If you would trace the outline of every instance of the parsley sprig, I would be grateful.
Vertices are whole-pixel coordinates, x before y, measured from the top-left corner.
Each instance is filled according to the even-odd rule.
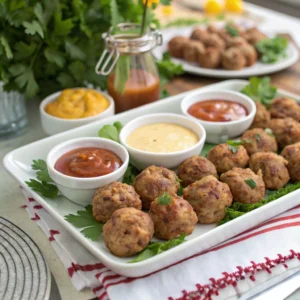
[[[158,199],[158,204],[163,205],[169,205],[171,202],[171,195],[167,193],[163,193],[163,195],[159,196]]]
[[[300,189],[300,183],[297,183],[293,184],[289,184],[282,188],[276,191],[267,191],[265,198],[263,199],[259,202],[251,204],[246,204],[238,202],[235,202],[233,205],[226,209],[226,213],[225,218],[218,223],[218,225],[221,225],[241,216],[245,214],[263,206],[284,196],[297,190]]]
[[[184,234],[182,235],[181,235],[177,238],[164,242],[150,242],[149,244],[137,257],[130,261],[130,263],[134,263],[142,261],[157,255],[168,250],[177,246],[185,242],[185,239],[186,235]]]
[[[269,77],[257,78],[259,77],[251,77],[249,81],[249,84],[244,87],[241,91],[243,93],[247,95],[251,98],[256,102],[259,102],[264,105],[268,108],[275,97],[277,93],[277,88],[271,85],[271,81]]]
[[[235,154],[238,150],[239,149],[238,147],[246,143],[252,143],[252,141],[250,140],[245,140],[247,139],[239,141],[227,140],[226,142],[228,145],[229,150],[233,153]]]
[[[103,224],[96,220],[93,215],[92,207],[93,206],[90,205],[86,206],[84,210],[77,211],[76,215],[72,214],[67,215],[65,216],[65,220],[66,220],[74,226],[78,228],[83,228],[80,232],[86,237],[94,241],[97,241],[101,234],[102,234]]]
[[[248,184],[251,189],[255,189],[257,185],[255,181],[252,179],[248,179],[250,180],[244,180],[245,183]]]
[[[54,199],[58,196],[58,190],[55,184],[53,184],[53,180],[50,177],[47,168],[46,162],[44,160],[38,159],[40,160],[33,160],[32,167],[32,169],[36,171],[36,176],[38,180],[34,179],[30,179],[30,180],[25,182],[32,190],[36,192],[42,196],[47,198]]]
[[[232,24],[228,23],[225,27],[226,31],[230,36],[235,37],[239,36],[239,32]]]

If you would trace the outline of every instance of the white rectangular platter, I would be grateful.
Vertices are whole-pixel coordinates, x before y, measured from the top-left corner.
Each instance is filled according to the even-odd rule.
[[[109,268],[119,274],[130,277],[139,277],[156,271],[216,245],[252,227],[300,204],[300,190],[289,194],[273,202],[221,226],[211,225],[203,225],[197,224],[193,234],[187,237],[187,241],[176,247],[142,262],[134,263],[127,263],[132,258],[119,258],[111,254],[104,244],[103,239],[99,237],[99,241],[94,242],[84,237],[79,230],[74,227],[64,219],[64,215],[77,213],[82,207],[70,201],[63,197],[59,197],[55,200],[46,199],[31,191],[37,201],[59,222],[83,245],[92,253],[104,264]],[[111,124],[116,121],[120,121],[124,124],[129,121],[139,116],[151,113],[164,112],[170,112],[180,114],[180,104],[183,97],[191,92],[186,92],[124,113],[53,136],[41,140],[25,146],[8,153],[4,159],[5,168],[15,177],[22,187],[29,189],[24,182],[31,178],[35,178],[35,173],[31,169],[31,164],[33,159],[45,159],[47,154],[52,147],[60,143],[73,138],[97,136],[98,131],[104,124]],[[247,84],[247,81],[237,80],[229,80],[202,88],[200,90],[221,90],[225,89],[239,91]],[[300,97],[280,90],[278,95],[291,97],[300,102]]]

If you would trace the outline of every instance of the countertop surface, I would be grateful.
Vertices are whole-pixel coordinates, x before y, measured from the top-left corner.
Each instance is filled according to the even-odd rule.
[[[49,266],[58,286],[60,294],[63,300],[68,299],[90,299],[95,296],[90,290],[86,290],[79,292],[73,287],[68,274],[65,270],[61,262],[44,234],[36,224],[28,218],[27,212],[20,207],[24,204],[24,200],[17,183],[6,171],[1,163],[0,174],[0,188],[1,192],[0,201],[0,215],[8,219],[20,227],[33,239],[44,254]],[[2,160],[6,153],[14,149],[45,137],[42,131],[39,116],[37,101],[28,101],[29,125],[26,131],[14,138],[4,140],[0,140],[0,159]],[[300,76],[300,64],[299,62],[288,70],[272,75],[272,81],[277,87],[285,89],[291,92],[300,94],[300,86],[298,83]],[[192,89],[218,81],[219,80],[207,79],[191,75],[185,75],[175,79],[168,85],[168,89],[171,94],[177,94],[184,91]],[[298,45],[300,45],[300,21],[296,19],[274,14],[270,18],[276,16],[281,18],[281,32],[290,33]],[[267,10],[263,10],[253,7],[253,10],[257,12],[262,18],[268,18],[269,13]],[[290,300],[300,299],[300,290],[298,293],[290,297]],[[51,295],[51,300],[58,299],[57,295]]]

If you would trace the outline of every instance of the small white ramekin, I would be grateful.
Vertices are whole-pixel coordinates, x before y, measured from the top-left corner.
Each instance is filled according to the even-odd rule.
[[[84,206],[91,203],[94,194],[97,188],[99,188],[114,181],[121,181],[127,169],[129,161],[129,155],[126,149],[120,144],[110,140],[101,138],[92,138],[89,137],[85,138],[80,138],[74,139],[61,143],[50,150],[47,157],[47,163],[48,171],[50,176],[57,186],[60,192],[67,198],[72,201]],[[64,154],[74,149],[83,148],[86,147],[95,147],[109,150],[116,154],[121,159],[123,163],[120,168],[109,174],[97,177],[85,178],[78,178],[65,175],[58,171],[54,168],[56,161]]]
[[[195,155],[199,155],[204,145],[206,137],[206,132],[202,125],[182,115],[169,113],[156,113],[143,116],[135,119],[125,125],[120,133],[120,141],[124,147],[128,150],[131,158],[131,162],[140,170],[152,165],[163,166],[170,169],[175,168],[186,159]],[[180,151],[168,153],[156,153],[135,149],[127,144],[127,138],[137,128],[154,123],[168,123],[177,124],[187,128],[196,133],[199,138],[199,140],[193,147]]]
[[[49,114],[44,110],[47,104],[52,102],[56,100],[60,95],[62,91],[60,91],[50,95],[43,100],[40,105],[40,114],[42,127],[44,131],[47,135],[52,135],[72,129],[86,124],[106,118],[114,115],[115,111],[115,104],[113,98],[108,95],[108,94],[95,90],[109,101],[109,107],[104,111],[94,116],[89,117],[85,118],[73,119],[65,119],[56,117]],[[73,89],[78,89],[77,87]]]
[[[181,107],[182,113],[200,124],[205,128],[207,135],[206,142],[216,144],[223,143],[227,140],[240,136],[244,132],[250,127],[254,119],[256,112],[256,106],[254,101],[249,97],[241,93],[233,91],[227,90],[222,90],[220,91],[205,91],[207,92],[198,91],[190,94],[183,99],[181,103]],[[231,101],[239,103],[243,105],[247,109],[248,115],[238,120],[226,122],[214,122],[206,121],[196,118],[188,113],[188,109],[194,104],[198,102],[206,101],[209,100],[220,100]]]

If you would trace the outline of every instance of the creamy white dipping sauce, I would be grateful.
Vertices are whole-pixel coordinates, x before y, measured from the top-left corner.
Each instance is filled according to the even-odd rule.
[[[191,130],[180,125],[168,123],[155,123],[140,127],[134,130],[128,137],[126,141],[128,145],[135,149],[149,152],[160,153],[167,153],[176,152],[190,148],[196,144],[199,140],[199,137]]]

